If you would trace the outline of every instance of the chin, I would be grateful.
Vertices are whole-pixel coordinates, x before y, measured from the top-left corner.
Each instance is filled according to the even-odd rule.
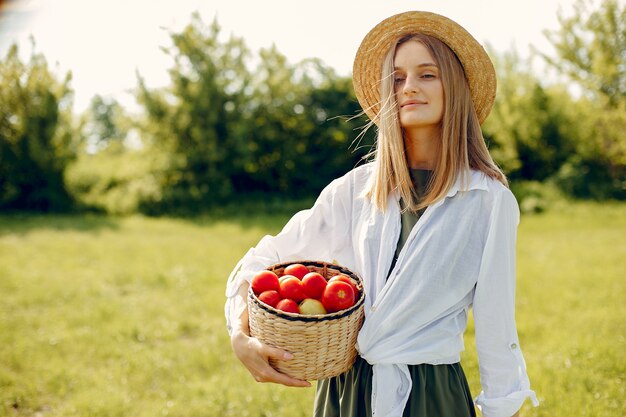
[[[437,122],[429,122],[414,120],[409,120],[403,121],[401,118],[400,123],[401,127],[405,129],[427,128],[433,128],[438,126],[440,124]]]

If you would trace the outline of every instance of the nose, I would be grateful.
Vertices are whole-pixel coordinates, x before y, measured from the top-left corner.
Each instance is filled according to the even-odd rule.
[[[405,95],[418,93],[419,89],[418,83],[416,77],[411,76],[407,76],[403,87],[403,92]]]

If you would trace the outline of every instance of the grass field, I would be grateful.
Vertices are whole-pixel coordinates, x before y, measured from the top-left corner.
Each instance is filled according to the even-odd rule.
[[[294,417],[310,415],[314,389],[296,389],[255,383],[231,353],[223,317],[224,287],[227,275],[240,256],[264,234],[277,232],[289,216],[288,212],[253,215],[248,212],[222,214],[191,219],[117,218],[90,216],[0,216],[0,416],[215,416]],[[612,417],[626,415],[626,310],[625,306],[626,239],[626,204],[562,204],[543,214],[523,216],[520,227],[518,257],[517,323],[531,381],[542,404],[536,409],[525,403],[521,416],[583,416]],[[471,322],[463,362],[474,396],[480,391]]]

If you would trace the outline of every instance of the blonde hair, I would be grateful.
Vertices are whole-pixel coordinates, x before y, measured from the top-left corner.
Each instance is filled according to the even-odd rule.
[[[387,200],[392,192],[397,191],[405,204],[405,209],[417,211],[444,198],[461,174],[463,187],[468,184],[470,169],[478,170],[508,186],[506,177],[494,162],[487,149],[462,65],[452,50],[442,41],[426,35],[416,34],[399,39],[388,52],[383,62],[380,87],[381,97],[380,111],[376,118],[378,122],[378,135],[375,149],[370,155],[374,155],[374,173],[364,195],[371,199],[376,206],[384,212],[387,207]],[[440,69],[444,98],[444,109],[440,128],[441,138],[437,145],[433,174],[425,195],[421,201],[417,201],[412,183],[406,158],[403,134],[399,119],[394,84],[394,60],[397,47],[410,40],[418,41],[426,47]],[[374,125],[372,120],[368,127]]]

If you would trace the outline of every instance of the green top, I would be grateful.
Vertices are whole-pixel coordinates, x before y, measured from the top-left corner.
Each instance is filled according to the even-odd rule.
[[[396,253],[398,254],[404,245],[413,227],[417,222],[419,218],[423,213],[424,208],[416,213],[408,210],[404,211],[401,216],[401,223],[402,225],[400,237]],[[421,169],[411,169],[410,172],[417,200],[420,200],[426,195],[427,187],[432,175],[432,171]]]
[[[406,210],[401,213],[401,231],[397,245],[395,255],[390,270],[391,271],[395,265],[398,256],[410,234],[413,228],[425,210],[424,208],[416,213],[409,210]],[[410,172],[414,188],[415,195],[418,200],[423,198],[426,193],[428,184],[432,176],[432,171],[423,169],[411,169]],[[404,206],[403,200],[399,203]]]

